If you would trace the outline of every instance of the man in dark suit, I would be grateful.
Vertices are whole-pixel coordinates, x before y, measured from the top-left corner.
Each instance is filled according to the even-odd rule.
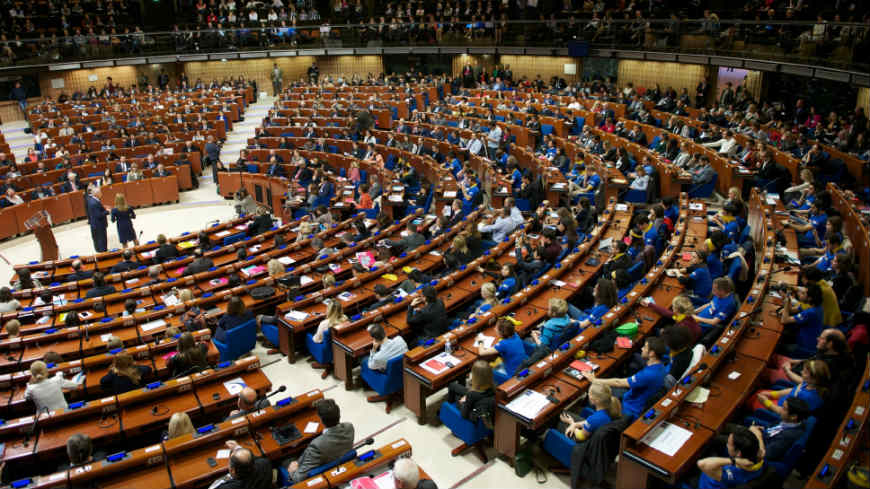
[[[68,275],[67,280],[70,281],[78,281],[87,279],[92,277],[92,273],[88,271],[82,270],[82,264],[81,260],[77,259],[71,263],[72,273]]]
[[[54,191],[52,189],[48,184],[43,184],[45,185],[37,186],[31,193],[31,200],[36,200],[52,196],[54,195]]]
[[[267,209],[261,206],[256,211],[257,216],[247,228],[246,233],[249,236],[257,236],[271,229],[273,225],[273,221]]]
[[[137,262],[133,261],[133,252],[129,249],[125,249],[122,254],[123,260],[120,262],[112,266],[109,273],[120,273],[125,272],[136,269],[139,266]]]
[[[184,276],[200,273],[208,270],[214,266],[214,264],[212,260],[204,256],[202,248],[197,248],[194,253],[196,258],[186,267],[183,273]]]
[[[117,173],[125,173],[130,170],[130,163],[126,160],[126,156],[122,155],[119,160],[115,165],[114,171]]]
[[[417,464],[409,458],[401,458],[395,462],[393,469],[393,476],[396,489],[437,489],[436,484],[430,479],[420,479],[420,470]]]
[[[105,252],[107,249],[107,229],[108,223],[107,218],[108,212],[100,201],[101,191],[99,187],[96,187],[91,190],[90,194],[86,196],[86,211],[94,245],[96,252]]]
[[[171,173],[164,167],[162,163],[159,163],[156,168],[156,169],[153,174],[153,177],[166,177],[171,175]]]
[[[216,480],[210,485],[208,489],[251,489],[271,486],[272,468],[271,463],[267,458],[255,456],[251,450],[241,446],[234,440],[227,440],[226,445],[230,452],[228,474]]]
[[[161,234],[157,238],[158,248],[154,256],[154,262],[161,263],[178,256],[177,248],[172,244],[168,243],[165,235]]]
[[[220,148],[215,142],[213,136],[209,135],[205,147],[205,152],[206,156],[204,160],[205,166],[208,166],[216,163],[219,159]]]
[[[116,292],[114,286],[106,284],[103,272],[95,272],[93,276],[93,288],[86,293],[86,298],[100,297]]]
[[[267,176],[281,177],[285,176],[283,167],[276,157],[272,156],[270,159],[270,165],[267,171]]]
[[[424,236],[417,231],[417,225],[411,221],[407,224],[406,231],[406,235],[402,237],[402,239],[398,241],[391,241],[391,245],[399,248],[405,252],[409,252],[424,244],[426,240]]]
[[[61,193],[67,193],[80,190],[84,190],[85,186],[81,182],[78,176],[75,172],[69,171],[66,179],[62,184],[60,189]]]
[[[406,322],[412,329],[416,337],[421,340],[437,337],[447,331],[447,318],[446,309],[442,301],[438,298],[436,289],[431,286],[426,286],[421,290],[422,296],[415,298],[411,303],[407,312]]]
[[[290,463],[288,467],[291,480],[295,483],[305,480],[309,471],[319,466],[338,459],[353,448],[354,438],[354,426],[350,423],[340,423],[340,410],[333,399],[323,399],[316,402],[314,406],[321,421],[325,427],[321,435],[312,440],[299,459]]]

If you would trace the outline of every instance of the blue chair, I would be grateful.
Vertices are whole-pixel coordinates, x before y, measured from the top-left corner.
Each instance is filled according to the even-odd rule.
[[[527,199],[520,198],[516,198],[515,201],[517,207],[520,211],[525,212],[530,212],[531,210],[530,201]]]
[[[624,194],[623,199],[625,202],[638,203],[647,203],[648,192],[645,190],[630,189]]]
[[[710,197],[715,189],[717,180],[719,175],[715,173],[711,181],[705,184],[698,185],[691,189],[688,194],[690,198],[706,198]]]
[[[798,461],[803,455],[809,438],[811,435],[817,421],[814,416],[810,416],[805,421],[805,432],[789,449],[781,461],[767,461],[776,471],[782,479],[786,479],[794,468]]]
[[[551,124],[541,124],[541,134],[544,135],[548,135],[553,133],[554,131],[554,126]]]
[[[356,449],[351,449],[339,458],[332,462],[318,466],[310,470],[306,475],[306,479],[312,478],[337,466],[345,463],[357,457],[357,453]],[[287,470],[287,466],[280,464],[278,470],[278,481],[280,487],[286,487],[291,486],[294,484],[290,477],[289,471]]]
[[[571,457],[572,451],[576,443],[563,433],[551,428],[546,431],[542,447],[546,452],[552,456],[561,464],[565,467],[571,467]]]
[[[441,406],[439,412],[439,417],[443,424],[449,428],[454,436],[462,440],[462,444],[451,451],[451,455],[455,456],[463,452],[469,448],[474,447],[484,464],[489,461],[482,447],[482,442],[493,434],[493,431],[485,426],[482,420],[479,420],[475,423],[463,418],[460,411],[456,405],[445,401]]]
[[[259,165],[257,164],[246,164],[246,171],[250,173],[258,173],[259,171]]]
[[[627,271],[632,281],[637,281],[641,279],[644,273],[643,269],[644,261],[640,261],[630,267]]]
[[[331,343],[331,330],[327,330],[323,335],[322,343],[318,343],[314,341],[314,333],[307,333],[305,341],[308,350],[317,363],[312,367],[324,369],[322,378],[326,378],[332,371],[333,356]]]
[[[222,242],[222,246],[226,246],[237,242],[243,240],[246,236],[246,232],[237,233],[229,236],[224,237]]]
[[[384,372],[370,369],[368,365],[369,356],[361,358],[361,377],[366,384],[379,394],[376,396],[371,396],[367,398],[368,402],[375,402],[386,401],[386,414],[390,413],[395,395],[401,391],[403,387],[403,361],[404,355],[400,355],[388,361]]]
[[[226,331],[226,342],[224,343],[213,338],[212,341],[220,353],[220,362],[233,361],[245,354],[250,352],[255,347],[257,330],[256,325],[256,320],[252,319],[235,327],[235,328]]]

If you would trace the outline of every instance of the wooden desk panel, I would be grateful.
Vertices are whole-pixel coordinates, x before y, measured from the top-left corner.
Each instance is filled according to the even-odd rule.
[[[721,365],[709,383],[710,395],[707,401],[701,405],[682,403],[677,415],[696,422],[716,432],[751,393],[752,394],[755,383],[765,366],[765,363],[755,358],[743,355],[738,353],[732,361]],[[734,372],[739,372],[740,376],[733,380],[728,377]]]

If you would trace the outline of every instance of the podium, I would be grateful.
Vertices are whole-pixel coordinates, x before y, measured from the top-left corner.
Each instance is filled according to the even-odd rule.
[[[25,227],[33,232],[39,242],[41,250],[41,261],[53,261],[58,259],[58,247],[51,226],[51,218],[49,213],[45,210],[41,210],[25,221]]]

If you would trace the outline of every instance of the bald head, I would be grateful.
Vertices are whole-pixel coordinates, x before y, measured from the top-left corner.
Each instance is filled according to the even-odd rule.
[[[841,330],[834,328],[829,328],[822,331],[817,340],[817,351],[838,355],[848,353],[848,345],[845,334]]]
[[[253,453],[248,448],[240,447],[233,451],[230,457],[230,472],[233,478],[237,480],[244,480],[248,478],[253,471]]]
[[[238,406],[240,410],[245,411],[249,410],[254,409],[258,396],[256,390],[250,387],[244,387],[240,393],[239,396]]]

